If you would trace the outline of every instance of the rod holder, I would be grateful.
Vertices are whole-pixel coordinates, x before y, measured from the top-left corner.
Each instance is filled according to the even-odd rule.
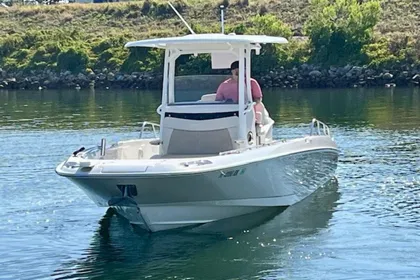
[[[101,139],[101,144],[100,149],[101,147],[101,153],[100,153],[102,157],[105,155],[106,143],[106,139],[104,138]]]
[[[224,34],[224,9],[225,9],[224,5],[220,5],[219,7],[221,11],[221,33]]]

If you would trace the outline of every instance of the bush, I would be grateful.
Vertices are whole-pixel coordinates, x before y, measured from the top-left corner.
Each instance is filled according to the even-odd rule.
[[[23,39],[21,35],[19,34],[12,34],[14,35],[7,36],[1,39],[0,40],[0,57],[3,58],[9,55],[13,52],[22,47],[23,45]]]
[[[182,55],[177,63],[176,71],[176,75],[196,75],[197,73],[208,74],[213,73],[214,71],[211,67],[211,58],[209,54],[199,54],[198,56],[188,55]]]
[[[130,73],[133,72],[146,71],[148,72],[163,71],[163,66],[164,52],[159,49],[152,49],[140,47],[129,48],[129,55],[124,61],[121,66],[121,71]]]
[[[378,23],[381,10],[379,1],[375,0],[369,1],[359,4],[357,0],[338,0],[331,2],[328,0],[314,0],[311,4],[311,14],[308,20],[305,24],[305,31],[309,37],[312,51],[311,61],[317,63],[329,65],[336,65],[362,62],[363,56],[361,51],[363,46],[372,42],[373,28]]]
[[[84,71],[86,69],[88,61],[89,61],[87,54],[83,51],[81,50],[77,50],[73,48],[69,48],[69,49],[65,51],[60,53],[57,58],[57,68],[60,70],[67,70],[73,72],[73,73],[80,72]]]
[[[366,60],[369,65],[376,67],[388,67],[399,64],[404,63],[418,63],[420,54],[416,49],[416,40],[406,34],[393,34],[393,39],[391,40],[385,37],[380,37],[374,42],[370,44],[365,45],[362,49],[362,53],[366,56]]]
[[[262,4],[259,9],[259,15],[266,15],[268,12],[268,8],[263,4]]]
[[[157,17],[165,18],[169,18],[175,16],[177,16],[176,15],[170,6],[166,3],[159,3],[154,5],[152,10],[154,15]],[[173,6],[177,9],[179,13],[182,13],[183,8],[180,4],[176,3],[174,3]]]
[[[293,35],[291,28],[280,20],[273,14],[262,15],[258,15],[251,18],[251,23],[252,27],[249,30],[250,33],[257,34],[275,36],[279,36],[289,38]]]
[[[289,38],[293,35],[291,28],[280,20],[274,15],[270,14],[262,15],[258,15],[251,18],[251,27],[246,31],[247,33],[256,34],[276,36],[280,36],[282,37]],[[283,48],[286,46],[280,46],[276,44],[272,44],[266,45],[262,48],[260,55],[253,55],[253,72],[255,73],[268,70],[273,69],[284,63],[284,58],[286,50]]]
[[[239,35],[244,34],[245,34],[247,30],[246,26],[242,23],[239,23],[241,24],[230,26],[232,25],[225,25],[225,32],[229,34],[230,33],[234,33]]]
[[[366,55],[367,60],[369,64],[369,66],[372,66],[376,68],[382,67],[386,67],[399,62],[399,58],[395,56],[390,52],[388,47],[388,43],[386,39],[382,39],[377,42],[369,44],[363,47],[362,50],[363,54]]]
[[[146,0],[145,2],[144,0],[141,10],[142,15],[147,15],[151,9],[151,2],[148,0]]]
[[[229,0],[222,0],[218,5],[219,8],[221,4],[222,5],[225,7],[223,8],[227,8],[228,7],[230,3],[229,4]]]
[[[26,49],[21,49],[17,51],[12,54],[14,55],[10,56],[18,60],[23,60],[27,58],[30,54],[30,50]]]

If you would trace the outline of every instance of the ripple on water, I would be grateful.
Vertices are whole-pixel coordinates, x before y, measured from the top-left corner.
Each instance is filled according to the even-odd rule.
[[[253,279],[420,279],[419,253],[420,249],[419,223],[420,170],[419,91],[394,94],[358,90],[350,92],[311,92],[307,95],[297,91],[266,96],[267,106],[277,122],[274,132],[276,138],[283,139],[306,135],[310,131],[307,123],[314,115],[329,124],[340,149],[340,157],[337,171],[338,185],[323,188],[309,199],[278,213],[266,213],[260,217],[247,217],[239,222],[230,221],[221,225],[225,231],[218,233],[211,228],[204,228],[208,232],[183,232],[148,234],[140,232],[118,217],[104,214],[105,210],[97,207],[73,184],[55,174],[54,167],[80,146],[97,145],[103,136],[108,143],[138,135],[138,122],[156,115],[157,99],[151,95],[132,93],[121,94],[94,92],[80,93],[42,92],[0,93],[1,114],[0,123],[0,248],[0,279]],[[248,227],[238,230],[238,224]]]
[[[340,160],[342,168],[346,168],[344,177],[351,179],[357,179],[348,185],[348,201],[358,202],[358,204],[350,204],[353,211],[363,213],[378,218],[377,222],[397,226],[420,227],[420,176],[417,170],[420,164],[420,139],[416,133],[404,132],[398,132],[390,133],[373,129],[368,133],[368,137],[363,140],[364,144],[360,145],[359,141],[353,141],[347,146],[347,151]],[[357,155],[352,152],[357,150]]]

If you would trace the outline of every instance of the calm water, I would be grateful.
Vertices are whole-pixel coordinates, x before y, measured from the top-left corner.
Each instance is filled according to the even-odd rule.
[[[328,123],[341,150],[336,180],[332,182],[307,199],[279,213],[264,213],[218,225],[215,229],[219,232],[194,232],[146,234],[134,230],[122,219],[106,214],[106,209],[97,207],[73,184],[55,174],[54,167],[78,147],[97,144],[103,136],[110,142],[138,135],[138,123],[144,119],[157,121],[156,108],[159,102],[159,95],[152,92],[75,92],[0,92],[0,275],[1,279],[420,279],[420,89],[395,89],[370,90],[266,91],[264,101],[277,125],[275,132],[277,139],[304,135],[307,131],[307,124],[314,116]]]

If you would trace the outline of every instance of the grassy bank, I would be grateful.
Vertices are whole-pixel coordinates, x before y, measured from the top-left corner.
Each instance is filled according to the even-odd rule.
[[[101,4],[76,4],[45,6],[33,6],[4,8],[0,10],[0,68],[9,72],[23,71],[24,72],[49,70],[58,72],[68,70],[74,73],[87,73],[104,69],[125,73],[140,71],[154,71],[159,69],[162,53],[158,51],[141,49],[130,52],[122,47],[126,41],[154,37],[188,34],[188,31],[165,2],[156,0]],[[239,33],[267,33],[288,37],[291,43],[286,47],[270,49],[264,53],[256,70],[271,68],[283,66],[288,68],[305,63],[321,64],[325,67],[349,64],[356,65],[369,65],[373,67],[387,67],[394,65],[419,63],[420,57],[420,2],[409,0],[385,0],[381,2],[377,17],[372,14],[362,15],[354,22],[374,21],[371,28],[367,25],[362,31],[352,31],[352,22],[344,23],[346,30],[341,32],[339,23],[333,28],[339,36],[349,36],[342,42],[348,42],[352,38],[357,37],[350,50],[346,50],[340,55],[340,40],[331,43],[331,33],[328,42],[322,41],[325,34],[315,34],[324,31],[323,26],[316,26],[326,8],[318,10],[306,0],[290,0],[284,1],[264,0],[260,1],[246,0],[223,0],[224,4],[228,6],[226,17],[227,30]],[[177,8],[197,32],[219,32],[219,2],[207,0],[173,2]],[[346,16],[336,13],[337,21],[344,20]],[[325,5],[325,1],[317,0],[319,6]],[[338,53],[337,57],[332,57],[327,53]],[[329,49],[325,50],[325,44],[330,44]],[[305,34],[309,39],[301,39]],[[350,56],[347,51],[355,52]]]

